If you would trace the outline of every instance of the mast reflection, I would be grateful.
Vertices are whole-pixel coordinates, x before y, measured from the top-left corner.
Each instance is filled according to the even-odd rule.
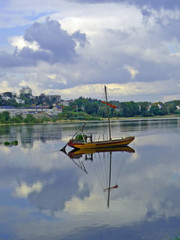
[[[90,161],[94,163],[95,165],[94,158],[94,157],[97,153],[100,159],[101,154],[102,155],[101,159],[105,160],[106,158],[108,161],[108,171],[106,171],[107,173],[108,182],[106,184],[103,188],[104,193],[107,193],[107,206],[109,209],[110,203],[110,199],[111,191],[115,189],[118,189],[118,184],[111,185],[113,184],[111,182],[112,178],[113,170],[112,170],[113,152],[120,153],[126,152],[127,153],[135,153],[135,151],[133,148],[126,146],[124,147],[105,148],[93,149],[75,149],[67,153],[65,152],[76,165],[77,166],[87,174],[88,172],[85,166],[87,161]],[[104,164],[105,166],[105,161]]]

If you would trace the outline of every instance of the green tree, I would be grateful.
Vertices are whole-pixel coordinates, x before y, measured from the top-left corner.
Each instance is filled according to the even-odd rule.
[[[32,114],[26,114],[28,115],[24,118],[24,122],[27,123],[32,123],[36,121],[34,120],[36,120]]]
[[[176,105],[175,101],[169,101],[171,102],[166,102],[165,104],[167,108],[168,114],[174,114],[176,110]]]
[[[0,113],[0,122],[3,123],[7,123],[10,119],[10,113],[7,111],[3,111],[5,112]]]
[[[149,108],[151,104],[150,102],[141,102],[139,103],[140,109],[140,114],[145,117],[150,115],[149,110]]]
[[[0,106],[2,106],[3,102],[1,95],[0,96]]]
[[[120,105],[121,110],[122,108],[122,115],[125,117],[132,117],[136,115],[139,115],[140,111],[139,110],[139,105],[136,103],[132,101],[128,102],[122,102]]]
[[[158,106],[156,105],[152,105],[150,109],[150,113],[154,116],[160,115],[160,110]]]
[[[17,115],[17,116],[11,118],[11,122],[15,123],[19,123],[23,122],[23,117],[21,115]]]
[[[95,102],[93,102],[89,104],[88,105],[86,108],[86,113],[96,116],[94,115],[97,115],[98,111],[98,104]]]

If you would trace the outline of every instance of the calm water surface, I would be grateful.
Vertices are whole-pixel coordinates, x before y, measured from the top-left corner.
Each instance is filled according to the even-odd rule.
[[[27,126],[0,126],[0,133],[0,227],[0,239],[19,240],[63,240],[67,239],[88,240],[102,239],[107,240],[112,239],[129,240],[168,240],[180,235],[180,119],[163,119],[165,120],[131,121],[112,121],[112,133],[113,137],[133,135],[137,138],[130,145],[131,149],[124,149],[116,151],[81,154],[82,153],[69,153],[71,149],[67,148],[67,154],[59,151],[73,134],[82,124],[78,123]],[[96,139],[107,136],[107,122],[89,122],[86,126],[86,131],[94,135]],[[11,147],[4,146],[3,142],[17,140],[20,145]]]

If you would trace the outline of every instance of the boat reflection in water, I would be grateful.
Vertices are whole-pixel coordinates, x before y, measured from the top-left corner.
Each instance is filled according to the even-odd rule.
[[[135,153],[135,150],[130,147],[126,146],[124,147],[120,147],[92,149],[75,149],[67,153],[66,153],[73,161],[78,167],[86,173],[88,173],[88,172],[85,165],[86,165],[87,161],[91,161],[94,164],[98,163],[95,161],[100,161],[100,159],[102,159],[104,164],[103,164],[106,169],[106,176],[107,180],[105,184],[105,186],[103,186],[103,190],[106,195],[107,202],[107,206],[109,209],[110,203],[110,198],[111,190],[116,189],[118,188],[118,184],[116,182],[113,186],[111,180],[113,173],[112,167],[112,163],[113,157],[112,159],[113,152],[116,152],[116,154],[119,154],[124,152],[129,153]],[[94,159],[94,158],[97,153],[98,155],[98,159]],[[107,159],[108,163],[105,161]],[[102,163],[101,166],[103,168]]]

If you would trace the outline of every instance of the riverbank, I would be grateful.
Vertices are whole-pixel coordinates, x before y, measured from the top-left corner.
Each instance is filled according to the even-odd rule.
[[[121,118],[112,118],[112,120],[125,120],[123,121],[132,120],[154,120],[158,119],[156,120],[161,119],[176,119],[180,118],[180,115],[163,115],[165,116],[161,116],[147,117],[143,117],[139,116],[135,117]]]
[[[66,123],[70,123],[87,122],[91,122],[106,121],[107,119],[108,118],[103,118],[99,120],[68,120],[68,119],[53,121],[47,121],[39,123],[35,123],[31,122],[27,123],[24,122],[20,123],[0,123],[0,126],[9,126],[16,125],[14,126],[21,125],[42,125],[53,124]],[[126,117],[115,118],[111,118],[111,121],[132,121],[141,120],[146,121],[150,120],[173,119],[179,119],[180,117],[180,116],[176,115],[165,115],[163,116],[145,117],[138,116],[136,117],[132,117],[124,118]]]

